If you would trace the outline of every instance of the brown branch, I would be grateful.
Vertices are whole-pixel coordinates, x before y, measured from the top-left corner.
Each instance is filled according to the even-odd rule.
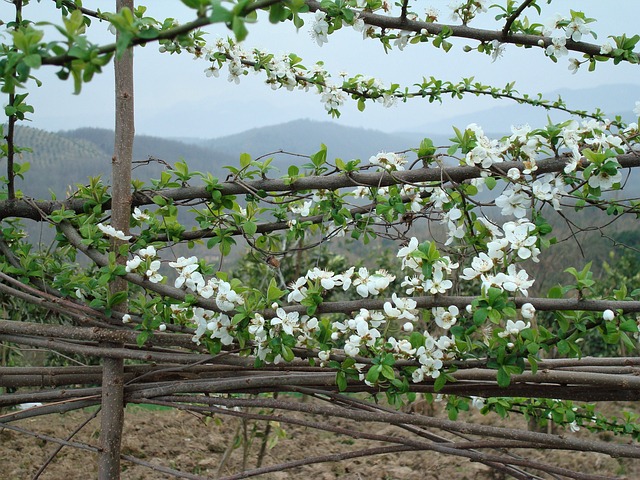
[[[15,165],[14,161],[15,155],[15,125],[18,119],[16,113],[9,116],[8,122],[7,135],[4,137],[7,142],[7,196],[10,201],[15,199]],[[14,28],[15,32],[19,29],[22,22],[22,14],[23,0],[13,0],[12,2],[15,8]],[[9,105],[13,107],[16,100],[16,96],[15,93],[9,93]],[[13,77],[18,77],[14,72]]]
[[[58,351],[100,357],[111,356],[115,358],[138,360],[150,362],[173,363],[193,363],[208,357],[204,354],[173,353],[159,352],[151,350],[127,348],[112,348],[78,344],[50,339],[44,339],[25,336],[0,334],[0,340],[4,341],[50,349]]]
[[[378,435],[360,431],[350,428],[342,428],[329,425],[325,422],[313,422],[277,415],[254,414],[230,409],[220,409],[213,407],[200,407],[193,405],[172,405],[176,408],[204,412],[211,411],[219,414],[263,421],[275,421],[305,426],[349,436],[355,438],[360,438],[379,441],[399,443],[422,450],[431,450],[441,453],[465,457],[482,463],[491,462],[500,463],[506,465],[518,465],[567,476],[573,478],[595,480],[611,480],[612,477],[608,477],[579,473],[559,467],[543,464],[539,462],[510,457],[506,458],[502,456],[456,448],[455,446],[446,446],[436,443],[430,443],[405,437]],[[544,444],[515,442],[506,441],[501,444],[511,448],[515,445],[533,448],[547,448]],[[493,447],[498,443],[484,443]],[[471,448],[470,443],[462,444]],[[202,403],[211,403],[208,400]],[[161,404],[165,402],[157,402]]]
[[[313,457],[307,457],[303,459],[276,464],[271,466],[263,467],[245,471],[229,476],[219,477],[218,480],[238,480],[255,476],[262,475],[273,472],[279,472],[308,465],[331,462],[338,462],[354,458],[367,457],[384,454],[411,451],[418,451],[419,449],[412,447],[398,445],[396,446],[390,446],[371,448],[336,454],[321,455]]]
[[[126,328],[113,328],[109,329],[97,327],[87,328],[65,325],[56,325],[26,322],[20,322],[0,320],[0,334],[12,334],[59,338],[70,340],[77,340],[102,342],[135,343],[139,332]],[[145,347],[151,347],[155,346],[176,347],[198,351],[202,353],[207,352],[206,348],[195,344],[188,335],[161,333],[157,333],[146,342]]]
[[[528,6],[536,0],[525,0],[507,20],[502,30],[502,37],[505,38],[509,36],[510,30],[513,23]]]
[[[531,303],[537,310],[544,311],[571,310],[588,311],[621,310],[625,312],[640,312],[640,301],[594,300],[563,298],[559,299],[551,298],[537,298],[519,297],[512,300],[518,308],[527,303]],[[318,305],[316,314],[331,313],[343,313],[347,314],[364,308],[372,310],[381,310],[390,299],[371,299],[367,298],[362,300],[327,302]],[[426,308],[455,305],[462,310],[477,297],[465,296],[444,296],[438,295],[427,297],[411,297],[417,302],[417,308]],[[100,266],[108,265],[107,257],[82,243],[82,238],[76,230],[69,224],[64,222],[59,226],[71,244],[87,255]],[[186,291],[162,284],[151,282],[136,274],[128,273],[124,278],[151,291],[180,300],[184,300],[186,296]],[[221,311],[213,299],[199,298],[195,304],[217,312]],[[302,305],[283,307],[286,312],[296,312],[305,313],[307,307]],[[272,309],[266,309],[260,312],[265,317],[274,317],[276,312]]]
[[[98,447],[84,443],[65,440],[25,429],[14,425],[3,424],[2,427],[11,430],[49,442],[56,443],[60,445],[67,446],[94,453],[98,453],[102,450]]]
[[[355,408],[367,411],[380,411],[394,413],[395,411],[388,407],[384,407],[378,403],[374,404],[359,399],[352,396],[347,396],[330,392],[316,391],[300,388],[300,392],[326,402],[337,404],[345,408]],[[425,429],[411,425],[400,424],[399,427],[406,431],[435,442],[450,444],[455,442],[451,439],[443,437]],[[510,475],[518,480],[532,480],[531,475],[516,467],[492,462],[481,462],[495,470]],[[453,432],[454,434],[467,439],[463,435]]]
[[[2,427],[7,423],[40,416],[49,415],[54,413],[58,414],[94,406],[100,404],[99,393],[89,396],[74,396],[72,391],[67,391],[57,392],[56,403],[50,404],[10,413],[0,415],[0,423]],[[0,405],[5,406],[14,406],[23,403],[32,401],[32,399],[39,399],[49,392],[32,392],[29,396],[24,395],[28,400],[15,402],[7,401],[8,394],[0,396]],[[20,395],[12,394],[16,399]]]
[[[213,23],[208,16],[202,16],[192,21],[166,30],[161,32],[154,38],[133,38],[129,43],[128,47],[142,45],[163,40],[172,40],[181,36],[186,35],[193,31],[212,24]],[[257,10],[262,9],[283,1],[284,0],[259,0],[245,6],[240,12],[235,12],[239,16],[245,16]],[[66,53],[64,54],[42,58],[42,64],[46,65],[63,66],[75,60],[75,56]],[[116,43],[114,43],[95,48],[97,55],[105,55],[114,53],[117,49]]]
[[[485,43],[497,40],[506,43],[541,48],[546,48],[551,42],[551,38],[542,35],[520,34],[513,34],[503,39],[502,30],[491,30],[474,28],[463,25],[447,25],[416,20],[404,20],[399,17],[390,17],[361,10],[358,14],[365,24],[378,27],[384,30],[403,30],[418,33],[425,31],[431,35],[439,35],[446,30],[450,32],[452,37],[463,38]],[[568,50],[582,53],[592,56],[601,56],[600,45],[574,41],[568,38],[565,46]],[[305,0],[312,12],[319,10],[324,10],[319,2],[315,0]],[[539,45],[541,39],[544,43],[545,47]],[[612,58],[612,54],[604,55]]]
[[[441,182],[443,176],[459,183],[468,180],[481,177],[487,171],[471,166],[455,166],[442,168],[421,168],[398,172],[370,172],[366,173],[354,172],[347,175],[342,173],[329,176],[309,176],[298,179],[291,183],[280,179],[264,179],[246,182],[252,189],[270,192],[297,192],[322,189],[329,190],[337,190],[362,185],[379,188],[404,183]],[[62,208],[81,214],[86,203],[84,199],[70,198],[64,201],[49,201],[22,199],[0,201],[0,219],[14,217],[42,221],[44,216]],[[133,194],[132,206],[141,206],[153,204],[152,198],[155,194],[176,201],[209,199],[211,194],[204,185],[197,187],[185,187],[155,191],[138,191]],[[559,157],[538,160],[536,174],[558,172],[564,169],[567,159]],[[246,187],[234,181],[221,182],[218,189],[222,195],[240,195],[245,193]],[[622,168],[634,168],[640,166],[640,156],[633,154],[626,154],[616,157]],[[521,171],[528,167],[522,162],[511,161],[499,163],[500,169],[506,171],[511,168],[516,168]],[[108,201],[103,204],[103,208],[109,209],[112,203]],[[580,164],[584,168],[590,164],[585,160]]]
[[[87,16],[101,20],[105,20],[105,16],[99,12],[83,7],[77,5],[74,1],[70,0],[62,0],[62,5],[66,8],[70,10],[80,10],[83,14],[83,15]],[[59,2],[56,0],[52,0],[57,3]]]
[[[198,397],[189,396],[181,397],[186,402],[191,403],[195,402],[208,405],[224,405],[229,400],[233,400],[238,405],[288,410],[317,415],[327,415],[331,417],[338,417],[359,422],[372,422],[396,425],[408,424],[459,432],[487,437],[491,437],[522,442],[531,445],[542,445],[546,448],[555,448],[573,450],[605,453],[614,456],[622,456],[632,458],[640,458],[640,448],[634,445],[614,444],[602,441],[588,441],[573,437],[568,437],[536,432],[474,424],[400,412],[366,412],[343,408],[328,407],[307,403],[268,399],[227,399],[220,397]],[[233,409],[223,410],[233,412]]]

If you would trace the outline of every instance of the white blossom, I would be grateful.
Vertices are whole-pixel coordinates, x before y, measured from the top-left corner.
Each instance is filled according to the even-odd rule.
[[[399,155],[394,153],[379,152],[377,155],[370,157],[369,162],[370,164],[379,166],[389,171],[396,171],[404,170],[404,166],[407,162],[406,158],[402,155]]]
[[[281,307],[276,310],[277,317],[271,319],[270,324],[273,326],[280,326],[284,332],[290,335],[293,335],[293,329],[297,327],[299,323],[299,312],[286,312]]]
[[[328,43],[328,31],[329,25],[326,19],[326,13],[322,11],[318,10],[315,14],[314,21],[312,25],[310,33],[311,37],[315,40],[318,45],[321,46],[325,43]]]
[[[552,43],[546,49],[546,55],[551,56],[560,57],[568,54],[568,50],[566,47],[566,38],[562,37],[552,38]]]
[[[530,328],[530,322],[524,323],[521,319],[514,322],[512,320],[508,320],[504,331],[499,333],[498,332],[498,336],[503,338],[507,337],[511,335],[518,335],[521,331],[525,329]]]
[[[123,241],[128,241],[133,237],[130,235],[126,235],[121,231],[116,229],[110,225],[105,225],[101,223],[98,223],[97,226],[105,235],[122,240]]]
[[[444,274],[442,269],[434,269],[432,274],[432,278],[426,280],[425,284],[424,289],[433,295],[446,293],[453,285],[451,281],[447,279],[444,279]]]
[[[293,301],[299,303],[306,297],[307,289],[306,285],[307,281],[305,277],[299,277],[295,282],[291,283],[289,287],[291,290],[286,300],[291,303]]]
[[[566,37],[571,39],[577,42],[581,41],[582,35],[588,35],[591,31],[583,19],[579,17],[574,17],[571,22],[567,25],[566,30]]]
[[[493,40],[491,43],[492,47],[491,58],[492,58],[492,62],[494,62],[499,58],[503,56],[505,48],[504,44],[497,40]]]
[[[149,265],[149,267],[145,273],[145,275],[149,280],[150,282],[154,283],[158,283],[162,281],[163,277],[158,271],[162,263],[158,260],[153,260]]]
[[[521,310],[521,314],[524,319],[532,319],[535,315],[535,311],[536,313],[535,307],[530,303],[526,303],[522,305]]]
[[[432,308],[432,313],[434,317],[434,320],[438,326],[446,330],[450,329],[456,323],[459,309],[454,305],[448,307],[448,309],[441,307]]]
[[[135,220],[140,221],[142,222],[147,221],[150,219],[150,214],[149,216],[146,212],[142,212],[138,207],[135,207],[132,215]]]
[[[137,255],[131,259],[126,261],[125,267],[125,271],[128,273],[136,271],[136,270],[140,265],[142,262],[142,258]]]
[[[600,54],[604,55],[608,55],[609,54],[613,51],[613,47],[609,41],[606,41],[606,42],[602,44],[600,50]]]
[[[573,74],[577,73],[578,70],[581,64],[581,63],[578,59],[574,58],[570,58],[569,60],[569,64],[568,68],[571,73]]]

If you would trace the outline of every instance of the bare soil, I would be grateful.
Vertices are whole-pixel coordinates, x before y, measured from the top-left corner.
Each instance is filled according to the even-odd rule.
[[[202,418],[186,412],[170,410],[154,410],[129,406],[126,411],[125,430],[122,452],[154,465],[161,465],[211,479],[239,472],[244,463],[247,469],[255,468],[266,422],[246,422],[230,417]],[[485,480],[506,478],[488,467],[465,459],[428,452],[403,452],[299,467],[281,472],[264,474],[255,478],[273,480],[307,478],[318,480],[342,479],[347,480],[400,480],[417,478],[427,480]],[[380,444],[282,423],[272,425],[262,466],[316,456],[375,447]],[[55,444],[0,427],[0,478],[10,480],[31,479],[55,448]],[[603,455],[584,452],[552,452],[539,450],[514,451],[513,453],[571,469],[632,480],[640,478],[640,461],[614,458]],[[39,478],[43,480],[67,480],[97,478],[97,456],[90,452],[64,447]],[[65,438],[93,412],[86,410],[64,414],[23,420],[12,424],[46,435]],[[122,478],[129,480],[169,479],[175,477],[123,460]],[[99,417],[93,420],[74,437],[75,441],[97,445],[100,425]],[[396,428],[337,421],[340,426],[389,435],[408,434]],[[488,424],[496,419],[473,414],[472,421]],[[509,419],[510,427],[526,428],[522,419]],[[436,414],[441,416],[445,413],[436,409]],[[618,441],[601,435],[604,440]],[[557,432],[569,435],[582,435],[566,432]]]

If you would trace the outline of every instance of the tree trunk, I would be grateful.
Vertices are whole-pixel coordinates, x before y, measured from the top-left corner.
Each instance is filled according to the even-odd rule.
[[[134,131],[133,49],[128,49],[121,57],[115,59],[115,101],[116,110],[114,154],[112,160],[112,214],[111,223],[113,227],[126,233],[129,229],[131,206],[131,172]],[[99,460],[99,478],[103,480],[120,479],[120,454],[124,415],[124,364],[122,359],[112,358],[103,358],[103,371],[101,427],[101,445],[103,450]],[[113,280],[109,287],[112,294],[127,289],[127,283],[122,279]],[[125,7],[133,10],[133,0],[117,0],[117,11]],[[114,307],[115,310],[127,312],[126,302]],[[113,247],[117,253],[122,242],[114,238]],[[117,255],[117,261],[123,264],[126,260],[126,256]],[[101,345],[116,348],[123,345],[111,343]]]

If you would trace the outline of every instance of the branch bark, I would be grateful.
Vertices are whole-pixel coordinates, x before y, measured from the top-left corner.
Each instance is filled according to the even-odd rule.
[[[134,108],[133,49],[129,48],[119,57],[115,59],[115,110],[116,114],[114,155],[112,159],[112,226],[118,230],[128,233],[129,229],[131,210],[131,173],[134,135],[135,131]],[[101,480],[120,479],[120,454],[124,421],[124,359],[106,355],[103,359],[103,371],[101,413],[101,444],[103,449],[98,461],[98,475]],[[126,294],[128,287],[127,281],[119,277],[110,282],[109,287],[110,294],[114,296],[125,293],[124,300],[116,303],[114,310],[126,313],[128,309]],[[121,247],[126,245],[123,241],[114,238],[111,243],[118,263],[124,265],[127,258]],[[118,11],[126,8],[133,12],[134,0],[116,0],[116,7]],[[109,349],[122,347],[122,343],[104,342],[101,346]],[[121,38],[119,31],[116,38]]]
[[[244,182],[226,181],[219,184],[218,191],[223,195],[243,195],[251,191],[280,192],[290,193],[322,189],[331,190],[361,186],[382,187],[407,183],[440,182],[444,179],[458,183],[480,177],[487,172],[477,167],[465,166],[454,167],[420,168],[404,171],[390,173],[384,172],[353,173],[347,174],[341,173],[328,176],[309,176],[290,182],[279,179],[264,179]],[[84,212],[85,200],[70,198],[64,201],[47,201],[27,199],[6,200],[0,201],[0,219],[15,217],[42,221],[54,211],[62,208],[73,211],[79,214]],[[211,193],[203,186],[189,186],[172,189],[166,189],[153,192],[149,191],[138,191],[132,195],[132,206],[153,205],[152,196],[158,195],[174,201],[195,200],[206,200],[211,198]],[[537,160],[537,174],[563,171],[568,159],[561,157]],[[633,168],[640,167],[640,155],[629,153],[616,157],[622,168]],[[514,161],[495,164],[501,170],[494,173],[502,175],[511,168],[516,168],[521,171],[528,167],[523,163]],[[104,202],[103,209],[111,209],[111,202]],[[580,166],[584,168],[590,164],[585,159]]]

